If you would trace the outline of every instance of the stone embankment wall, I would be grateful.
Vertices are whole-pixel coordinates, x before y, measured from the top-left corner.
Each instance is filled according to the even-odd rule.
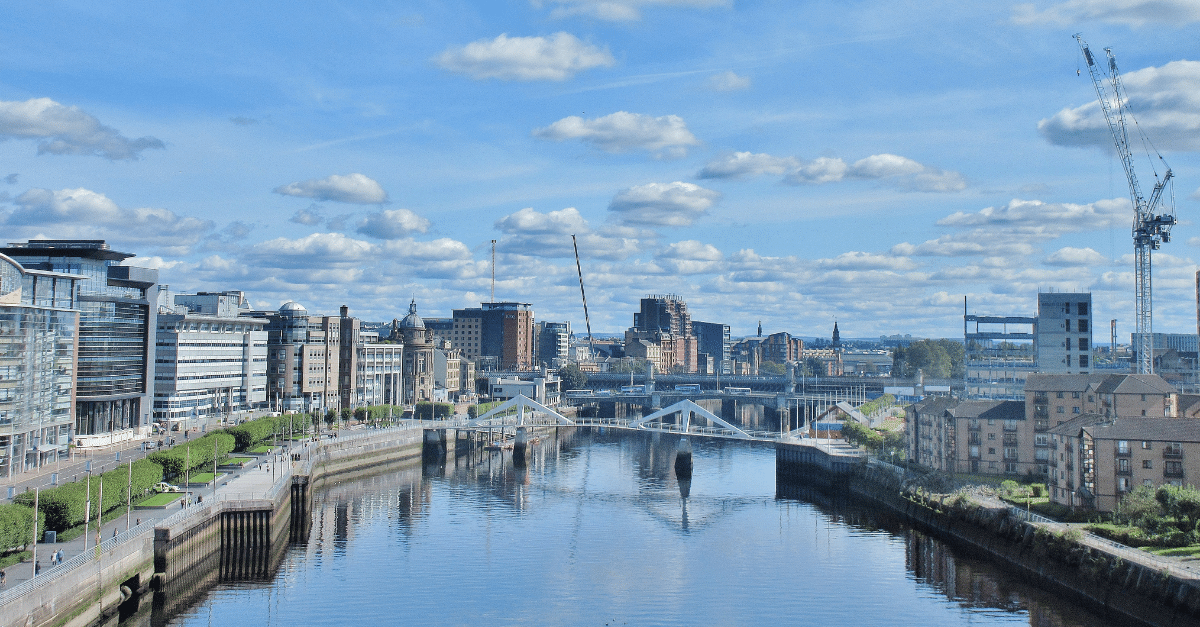
[[[1028,522],[1017,516],[1006,505],[981,503],[964,494],[930,496],[912,488],[889,467],[864,465],[855,473],[846,477],[846,485],[851,493],[899,513],[924,531],[961,547],[1001,560],[1048,587],[1102,613],[1116,614],[1130,622],[1156,626],[1200,625],[1200,577],[1180,567],[1170,565],[1142,551],[1116,548],[1062,524]]]

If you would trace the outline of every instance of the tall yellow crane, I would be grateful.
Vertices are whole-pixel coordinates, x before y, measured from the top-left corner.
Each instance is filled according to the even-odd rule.
[[[1134,346],[1137,356],[1137,373],[1142,374],[1153,374],[1152,299],[1152,251],[1169,242],[1171,227],[1176,223],[1173,192],[1170,196],[1170,204],[1160,209],[1164,190],[1172,180],[1172,171],[1156,149],[1155,154],[1165,167],[1165,173],[1160,179],[1155,169],[1155,184],[1149,198],[1143,196],[1134,168],[1126,124],[1126,118],[1132,121],[1148,150],[1154,147],[1141,131],[1128,108],[1128,101],[1111,48],[1106,48],[1107,68],[1102,68],[1079,33],[1075,36],[1087,65],[1103,113],[1125,172],[1135,213],[1132,230],[1135,250],[1135,325]]]

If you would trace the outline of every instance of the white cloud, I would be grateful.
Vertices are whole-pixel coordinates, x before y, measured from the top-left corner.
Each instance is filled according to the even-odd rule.
[[[289,220],[291,222],[308,226],[312,226],[320,224],[325,220],[324,216],[321,214],[319,206],[315,204],[305,209],[298,210]]]
[[[159,208],[123,208],[103,194],[83,188],[55,190],[32,188],[11,201],[17,207],[4,218],[4,225],[26,234],[31,229],[52,228],[58,237],[65,238],[108,239],[118,243],[132,243],[164,247],[183,248],[194,244],[213,229],[212,222],[190,217],[182,217],[167,209]]]
[[[524,256],[551,258],[574,258],[574,247],[570,236],[575,235],[581,257],[623,260],[640,253],[644,247],[644,240],[649,234],[628,227],[609,225],[594,230],[575,208],[570,207],[561,210],[542,213],[528,207],[495,221],[495,228],[505,234],[498,243],[497,248],[500,252]]]
[[[551,13],[553,17],[560,18],[574,16],[585,16],[608,21],[635,21],[641,18],[640,7],[652,6],[707,8],[729,6],[732,0],[531,0],[532,5],[539,8],[548,3],[555,7]]]
[[[276,188],[274,192],[283,195],[311,198],[320,200],[359,204],[380,204],[388,202],[388,196],[378,182],[360,173],[353,173],[346,175],[332,175],[325,178],[296,182]]]
[[[65,106],[47,98],[36,98],[25,101],[0,101],[0,138],[39,139],[38,153],[99,156],[111,160],[137,160],[142,151],[149,149],[164,149],[162,140],[148,136],[136,139],[130,139],[122,135],[115,129],[102,125],[98,119],[74,106]]]
[[[700,178],[748,178],[764,174],[782,175],[784,182],[795,185],[806,184],[815,185],[839,182],[847,179],[878,180],[904,190],[928,192],[956,192],[966,188],[966,181],[960,173],[930,167],[908,158],[888,153],[869,156],[849,165],[842,158],[822,157],[809,161],[802,161],[794,157],[778,157],[763,153],[737,152],[729,156],[710,162],[696,175]]]
[[[289,269],[298,269],[332,267],[343,267],[359,264],[373,259],[377,248],[368,242],[353,239],[339,233],[314,233],[302,238],[296,239],[279,238],[258,243],[247,252],[248,259],[260,267]]]
[[[849,251],[840,254],[835,258],[817,260],[817,266],[824,269],[853,270],[890,270],[897,271],[914,269],[916,265],[912,260],[901,256],[854,251]]]
[[[1070,247],[1065,247],[1056,251],[1047,257],[1045,263],[1056,266],[1073,266],[1094,267],[1111,264],[1111,260],[1100,253],[1089,247],[1082,248]]]
[[[1192,193],[1189,197],[1191,199],[1196,200],[1200,200],[1200,188],[1196,188],[1198,189]]]
[[[385,210],[370,214],[358,224],[356,232],[375,238],[392,240],[406,237],[414,233],[423,233],[427,232],[431,224],[429,220],[407,209],[397,209],[393,210]]]
[[[688,146],[698,145],[699,141],[688,129],[682,118],[672,115],[658,117],[619,111],[610,115],[586,120],[578,116],[571,116],[561,119],[546,127],[534,129],[533,136],[558,141],[577,139],[591,144],[604,151],[616,153],[638,150],[645,150],[661,158],[677,158],[686,156]]]
[[[1127,121],[1132,140],[1138,129],[1146,133],[1158,148],[1185,151],[1200,151],[1200,61],[1177,60],[1160,67],[1149,67],[1122,75],[1122,82],[1128,97],[1127,106],[1137,120],[1137,128]],[[1065,108],[1049,118],[1039,121],[1038,129],[1045,139],[1054,144],[1066,146],[1099,146],[1110,150],[1113,141],[1098,101],[1092,100],[1085,104],[1072,108]]]
[[[765,174],[781,176],[795,170],[799,167],[799,161],[793,157],[777,157],[764,153],[736,152],[726,157],[710,162],[697,174],[697,178],[706,179],[712,178],[719,179],[727,179],[749,178]]]
[[[1065,26],[1088,21],[1100,21],[1139,27],[1149,23],[1158,23],[1173,26],[1177,26],[1200,21],[1200,5],[1193,0],[1071,0],[1064,3],[1052,5],[1039,12],[1033,3],[1020,4],[1013,7],[1012,21],[1017,24],[1029,25],[1042,24]]]
[[[708,83],[710,88],[716,91],[722,92],[726,92],[742,90],[750,88],[752,83],[751,79],[745,76],[741,76],[732,71],[727,71],[710,77]]]
[[[718,272],[723,265],[724,255],[713,245],[694,240],[685,240],[670,244],[656,253],[655,262],[666,271],[678,275],[691,275]]]
[[[596,67],[610,67],[616,63],[609,51],[583,42],[568,33],[560,32],[548,37],[512,37],[502,34],[492,40],[480,40],[459,48],[446,49],[435,61],[443,69],[478,79],[520,80],[525,81],[543,80],[560,81],[568,79],[581,71]]]
[[[694,184],[676,181],[671,183],[651,183],[632,187],[618,193],[610,203],[609,210],[618,213],[622,223],[659,226],[688,226],[700,217],[707,214],[707,210],[720,198],[720,193]]]
[[[938,221],[939,226],[1001,228],[1028,238],[1049,239],[1070,232],[1102,230],[1113,226],[1127,224],[1132,218],[1132,211],[1129,201],[1125,199],[1102,200],[1087,204],[1057,203],[1046,203],[1042,201],[1014,199],[1005,205],[985,208],[975,213],[957,212]]]

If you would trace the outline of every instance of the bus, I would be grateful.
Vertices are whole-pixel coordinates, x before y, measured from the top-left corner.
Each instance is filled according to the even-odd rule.
[[[679,384],[674,386],[675,391],[679,392],[690,393],[700,393],[700,384]]]
[[[730,395],[747,395],[751,394],[751,388],[745,387],[726,387],[724,390],[725,394]]]

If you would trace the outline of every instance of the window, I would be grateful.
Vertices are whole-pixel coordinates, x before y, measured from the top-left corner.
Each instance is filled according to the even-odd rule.
[[[1071,350],[1071,338],[1067,337],[1064,341],[1064,343],[1066,350]]]
[[[1072,413],[1075,414],[1080,414],[1082,409],[1078,406],[1074,406],[1072,409]]]
[[[1148,441],[1142,441],[1141,444],[1141,448],[1144,450],[1150,450],[1151,448],[1151,443]]]
[[[1094,402],[1095,400],[1094,396],[1092,395],[1088,395],[1087,397],[1087,401],[1090,402]]]
[[[1126,455],[1130,453],[1129,441],[1125,440],[1119,440],[1117,443],[1117,450],[1118,454]]]
[[[1145,469],[1152,469],[1153,467],[1153,461],[1151,460],[1143,460],[1142,467]]]
[[[1130,482],[1128,477],[1119,477],[1117,483],[1117,491],[1120,493],[1128,492],[1130,489]]]
[[[1079,399],[1080,397],[1080,393],[1077,391],[1073,392],[1072,393],[1072,398],[1075,399]]]
[[[1183,467],[1181,461],[1173,460],[1164,461],[1164,477],[1183,477]]]
[[[1140,395],[1140,400],[1143,402],[1147,401],[1145,393]]]
[[[988,440],[995,440],[996,438],[996,434],[994,433],[989,433],[988,436]]]
[[[1088,321],[1085,319],[1080,319],[1078,322],[1078,332],[1083,333],[1088,332]]]
[[[1068,355],[1065,358],[1065,362],[1067,367],[1071,367],[1071,357],[1072,356]]]
[[[1064,302],[1063,305],[1063,313],[1066,314],[1070,314],[1070,303],[1068,302]]]
[[[988,454],[991,455],[995,455],[996,453],[996,449],[993,447],[989,447],[988,450]]]
[[[1059,391],[1057,392],[1056,393],[1056,398],[1060,399],[1064,398],[1064,392],[1060,391]]]
[[[1088,367],[1089,363],[1089,355],[1080,355],[1078,359],[1079,365],[1080,368],[1084,368]]]
[[[1070,332],[1071,330],[1071,321],[1068,319],[1064,321],[1064,323],[1065,331]]]
[[[1081,337],[1078,341],[1078,347],[1079,351],[1085,351],[1089,350],[1089,342],[1088,338]]]
[[[994,425],[995,423],[995,419],[988,419],[987,422],[988,425]]]
[[[1056,411],[1056,413],[1065,413],[1065,407],[1063,406],[1057,406]]]
[[[1088,315],[1088,307],[1089,309],[1088,303],[1077,303],[1077,314],[1083,316]]]
[[[1129,458],[1117,458],[1117,472],[1123,474],[1129,474],[1131,471],[1131,466]]]

